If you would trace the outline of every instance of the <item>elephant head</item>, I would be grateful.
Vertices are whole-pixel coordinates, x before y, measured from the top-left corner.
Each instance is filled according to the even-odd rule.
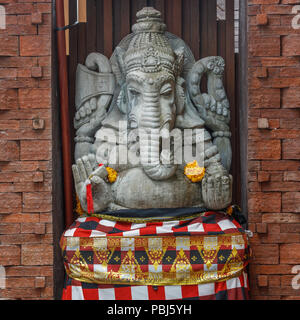
[[[93,53],[88,56],[85,65],[78,65],[76,87],[76,107],[77,111],[75,119],[76,137],[76,149],[75,158],[78,159],[89,153],[99,154],[99,161],[112,165],[116,163],[110,158],[118,159],[114,156],[118,151],[114,151],[110,144],[115,144],[116,139],[103,138],[102,133],[106,133],[106,129],[111,129],[115,132],[117,137],[124,135],[129,137],[134,130],[138,132],[131,135],[139,138],[138,149],[140,163],[148,177],[154,180],[165,180],[171,178],[176,172],[178,162],[174,160],[174,151],[170,145],[166,148],[163,142],[165,137],[170,137],[174,128],[181,130],[203,128],[209,129],[205,134],[205,156],[207,160],[216,155],[214,161],[221,157],[222,165],[229,171],[231,160],[231,153],[229,123],[230,119],[229,104],[222,82],[222,77],[224,69],[224,60],[220,57],[207,57],[196,62],[190,49],[183,40],[167,32],[159,11],[153,8],[146,7],[137,13],[137,23],[132,27],[133,32],[123,39],[116,48],[110,60],[98,53]],[[207,79],[208,94],[200,92],[200,84],[203,74]],[[117,124],[124,121],[127,123],[126,132],[121,131]],[[214,147],[209,146],[210,139],[212,134]],[[130,148],[130,141],[124,148]],[[116,164],[117,170],[121,167]],[[219,149],[220,154],[216,156]]]
[[[121,112],[127,115],[128,123],[130,129],[138,129],[144,133],[147,138],[148,143],[144,144],[142,135],[139,136],[140,142],[140,153],[141,163],[146,174],[153,180],[164,180],[173,176],[176,171],[177,166],[172,162],[173,156],[171,151],[162,148],[160,137],[168,134],[174,128],[177,115],[182,113],[182,103],[178,104],[177,102],[182,95],[182,88],[179,84],[179,78],[183,65],[184,55],[183,48],[173,51],[165,35],[166,25],[162,22],[160,12],[150,8],[146,8],[137,14],[138,19],[136,24],[133,27],[133,34],[127,50],[119,50],[118,57],[125,78],[121,90],[117,104]]]

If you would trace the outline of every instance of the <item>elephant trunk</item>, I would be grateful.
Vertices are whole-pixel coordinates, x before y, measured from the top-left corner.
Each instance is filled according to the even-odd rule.
[[[141,119],[140,127],[143,133],[140,136],[140,148],[141,162],[145,172],[151,179],[159,181],[168,179],[174,175],[178,166],[171,163],[174,157],[172,154],[170,155],[164,150],[161,151],[161,144],[160,140],[161,134],[161,109],[159,103],[159,97],[155,94],[148,94],[150,93],[144,95],[144,104]],[[168,155],[170,160],[169,163],[162,163],[162,160],[168,158]]]

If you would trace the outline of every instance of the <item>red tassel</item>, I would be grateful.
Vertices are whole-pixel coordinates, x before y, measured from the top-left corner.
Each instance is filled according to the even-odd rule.
[[[88,213],[94,213],[93,199],[92,192],[91,184],[87,184],[89,185],[86,185],[86,193],[87,203],[87,207]]]

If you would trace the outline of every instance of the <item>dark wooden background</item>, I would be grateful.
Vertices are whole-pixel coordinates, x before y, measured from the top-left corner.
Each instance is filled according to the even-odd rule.
[[[74,137],[73,120],[75,109],[75,75],[78,62],[83,64],[88,54],[92,52],[99,52],[109,57],[122,38],[131,32],[131,26],[136,22],[136,12],[146,6],[152,6],[162,12],[168,31],[182,38],[191,48],[196,60],[208,56],[218,55],[225,59],[226,67],[224,78],[225,88],[231,105],[231,124],[233,157],[231,173],[234,177],[233,202],[240,205],[240,167],[238,106],[237,67],[238,56],[235,52],[234,45],[234,0],[226,0],[226,19],[217,21],[216,0],[87,0],[87,22],[70,29],[69,40],[70,53],[68,57],[69,71],[70,123],[72,130],[72,138]],[[77,16],[77,8],[76,1],[69,1],[69,24],[75,23]]]

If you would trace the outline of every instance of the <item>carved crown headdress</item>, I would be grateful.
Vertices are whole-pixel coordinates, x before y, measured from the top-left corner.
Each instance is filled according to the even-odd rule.
[[[183,52],[174,52],[170,45],[166,36],[165,37],[166,26],[163,22],[159,11],[151,7],[146,7],[137,13],[137,23],[132,28],[134,35],[125,54],[124,59],[126,73],[137,70],[140,70],[147,73],[152,73],[164,70],[173,74],[176,75],[180,74],[183,64],[184,55]]]

